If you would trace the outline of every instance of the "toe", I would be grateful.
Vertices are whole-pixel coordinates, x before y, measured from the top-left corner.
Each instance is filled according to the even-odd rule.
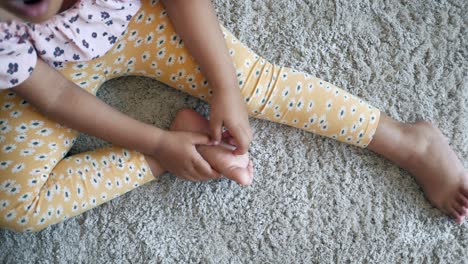
[[[464,195],[460,193],[457,197],[456,202],[466,209],[468,209],[468,198],[464,196]]]
[[[226,177],[236,182],[241,185],[246,186],[251,184],[251,179],[248,172],[247,168],[234,167],[236,168],[232,168],[229,173],[226,173]]]
[[[460,192],[468,201],[468,185],[466,184],[465,184],[461,186],[460,188]]]
[[[465,211],[464,207],[460,204],[456,202],[455,202],[453,206],[452,207],[457,213],[460,217],[463,217],[465,215]]]
[[[458,212],[453,208],[451,209],[450,210],[450,214],[455,221],[459,224],[461,224],[462,218]]]
[[[253,169],[253,164],[251,160],[250,159],[247,167],[247,168],[249,175],[251,181],[252,181],[254,176]]]

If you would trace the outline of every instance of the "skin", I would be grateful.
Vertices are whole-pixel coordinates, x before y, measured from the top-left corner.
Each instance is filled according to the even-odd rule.
[[[461,223],[468,213],[468,175],[460,160],[449,145],[447,140],[437,127],[426,121],[421,121],[411,124],[402,123],[382,114],[376,133],[368,148],[373,151],[380,154],[396,164],[411,173],[422,188],[427,198],[432,204],[443,212],[453,217],[457,223]]]
[[[16,18],[24,21],[28,21],[34,23],[38,23],[46,21],[51,18],[58,13],[69,8],[72,4],[76,2],[75,0],[53,0],[49,2],[49,7],[45,13],[39,16],[34,17],[30,16],[26,16],[22,14],[13,6],[9,2],[9,0],[4,0],[0,2],[0,7],[7,11],[11,14],[14,14]]]
[[[191,23],[198,31],[189,31],[182,35],[188,39],[193,38],[202,29],[204,23],[208,23],[212,26],[207,27],[205,33],[209,32],[211,37],[201,41],[186,43],[187,48],[193,52],[194,57],[200,59],[200,64],[208,79],[212,84],[214,94],[211,101],[212,111],[212,131],[216,131],[212,141],[209,136],[192,132],[166,131],[143,124],[111,108],[87,93],[41,61],[37,64],[34,72],[30,78],[13,89],[18,94],[27,100],[41,112],[51,119],[76,130],[100,137],[121,146],[139,151],[146,155],[147,159],[155,159],[161,164],[165,164],[165,168],[172,173],[181,178],[194,181],[203,181],[218,178],[220,173],[212,169],[210,165],[196,150],[196,145],[212,145],[220,142],[221,125],[232,129],[231,134],[237,146],[235,154],[245,154],[252,139],[252,135],[245,106],[241,98],[239,89],[236,81],[227,81],[236,79],[234,67],[231,62],[217,20],[210,2],[205,0],[199,0],[195,10],[193,4],[181,5],[179,1],[170,1],[165,5],[169,13],[173,13],[178,7],[183,14],[194,13],[192,17],[181,24],[179,20],[175,20],[178,30],[184,31]],[[63,5],[58,10],[54,3],[44,15],[36,18],[22,17],[26,21],[37,21],[50,18],[51,14],[65,9],[76,1],[54,1]],[[210,55],[204,51],[203,45],[210,45],[211,49],[221,52]],[[21,15],[2,1],[2,7],[10,11],[17,17]],[[66,108],[79,102],[79,110],[74,113]],[[225,59],[220,61],[218,66],[216,59],[217,55]],[[43,94],[54,94],[54,97],[44,98]],[[126,138],[125,134],[131,134],[135,139]],[[93,116],[94,110],[103,114]],[[120,133],[117,129],[123,129],[126,133]],[[197,22],[198,18],[205,19]]]
[[[225,144],[220,144],[216,146],[197,146],[197,149],[201,154],[210,164],[214,168],[227,178],[237,182],[241,185],[251,185],[253,178],[253,163],[250,161],[248,153],[244,154],[238,155],[232,153],[232,146]],[[209,122],[198,113],[190,109],[182,109],[177,114],[171,125],[170,130],[175,131],[183,131],[196,132],[205,134],[209,134]],[[150,159],[149,162],[157,176],[167,171],[155,160]],[[226,138],[223,140],[228,141],[233,138]]]
[[[165,131],[135,120],[115,110],[69,81],[39,59],[31,78],[12,89],[18,94],[27,100],[42,113],[51,119],[76,130],[96,136],[126,148],[134,149],[144,154],[154,174],[158,175],[161,170],[160,164],[165,164],[165,169],[182,178],[195,181],[215,179],[220,176],[201,155],[196,148],[201,145],[212,145],[212,140],[206,134],[189,131]],[[410,172],[421,186],[430,202],[460,224],[468,212],[468,176],[461,162],[439,130],[431,124],[423,121],[412,124],[405,124],[394,120],[382,113],[376,133],[368,148],[390,160]],[[247,114],[236,84],[233,66],[229,59],[219,25],[209,0],[169,0],[163,1],[177,31],[185,41],[187,47],[199,63],[205,75],[213,88],[214,94],[210,101],[211,109],[210,133],[216,142],[221,142],[221,126],[227,127],[232,137],[227,141],[237,145],[236,154],[242,154],[246,152],[252,139],[252,133],[248,121]],[[62,4],[60,8],[51,9],[49,14],[65,9],[72,2],[57,1]],[[0,6],[14,13],[5,6],[7,2],[1,1]],[[201,32],[205,37],[197,39]]]
[[[237,148],[234,152],[236,154],[245,154],[252,140],[252,132],[249,124],[247,110],[242,98],[239,87],[235,69],[230,57],[213,7],[210,0],[162,0],[167,12],[176,31],[181,37],[192,55],[199,64],[203,72],[210,84],[213,90],[213,95],[210,101],[211,110],[210,119],[210,125],[211,135],[215,142],[220,142],[221,138],[222,126],[226,127],[236,144]],[[204,36],[202,39],[198,36]]]
[[[46,64],[43,60],[38,60],[35,69],[30,77],[21,84],[12,89],[50,119],[76,130],[96,136],[120,146],[141,152],[148,158],[156,159],[160,164],[165,164],[167,169],[182,178],[190,180],[206,180],[218,177],[218,173],[214,171],[196,150],[196,145],[210,145],[211,139],[206,135],[197,133],[163,130],[136,120],[124,114],[109,106],[91,94],[82,89]],[[171,171],[172,166],[178,168]]]

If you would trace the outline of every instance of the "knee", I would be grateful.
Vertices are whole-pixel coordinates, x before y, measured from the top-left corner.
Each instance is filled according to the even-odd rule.
[[[0,195],[0,229],[5,229],[17,232],[35,232],[44,229],[52,219],[53,213],[49,207],[47,212],[41,212],[39,205],[38,206],[39,199],[38,195],[34,195],[34,190],[23,190],[19,194],[20,187],[16,184],[11,184],[11,188],[3,188],[4,193]],[[4,183],[3,187],[5,187]]]
[[[23,225],[15,224],[3,225],[3,222],[2,225],[1,224],[0,229],[3,229],[12,231],[18,233],[27,233],[38,232],[44,229],[46,227],[39,227],[35,225],[29,224]]]
[[[41,224],[41,218],[37,219],[38,218],[31,215],[33,214],[25,214],[19,213],[19,210],[12,209],[1,215],[0,225],[0,229],[4,229],[9,230],[20,233],[37,232],[47,227],[47,225]],[[42,222],[45,223],[45,218]]]

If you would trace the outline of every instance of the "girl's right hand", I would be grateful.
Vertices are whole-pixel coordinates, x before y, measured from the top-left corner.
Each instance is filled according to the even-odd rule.
[[[210,164],[200,155],[196,148],[196,145],[212,145],[210,138],[206,135],[191,132],[173,131],[163,131],[159,138],[157,145],[152,155],[159,163],[162,167],[180,178],[193,181],[204,181],[219,178],[220,174],[211,168]]]

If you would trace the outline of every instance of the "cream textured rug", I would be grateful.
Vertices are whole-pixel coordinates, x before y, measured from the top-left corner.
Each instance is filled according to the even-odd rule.
[[[36,234],[17,234],[0,230],[0,263],[186,263],[298,263],[360,262],[383,263],[468,263],[468,223],[458,226],[431,206],[409,174],[368,150],[362,150],[278,124],[255,120],[250,121],[256,133],[251,149],[256,175],[252,187],[242,187],[226,180],[204,183],[183,182],[166,173],[160,180],[146,185],[89,212]],[[401,1],[243,0],[215,0],[221,22],[252,49],[275,63],[290,66],[312,73],[336,84],[367,100],[396,119],[410,122],[419,119],[431,120],[438,124],[468,167],[468,2],[464,0]],[[107,82],[99,93],[99,97],[135,118],[166,128],[178,109],[189,106],[207,115],[208,105],[152,80],[130,77]],[[83,135],[73,149],[73,153],[91,149],[106,143]]]

